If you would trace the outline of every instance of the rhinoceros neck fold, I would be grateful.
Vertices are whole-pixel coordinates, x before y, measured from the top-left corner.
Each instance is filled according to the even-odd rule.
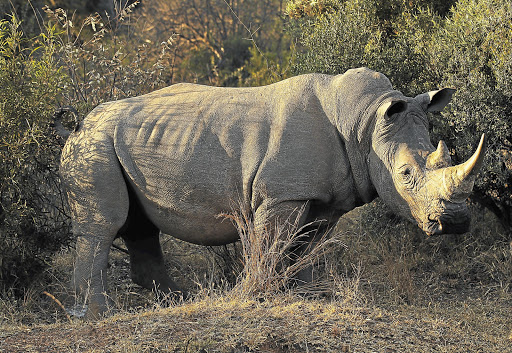
[[[331,123],[336,126],[344,143],[350,163],[355,186],[362,203],[367,203],[373,200],[377,195],[375,188],[371,180],[368,165],[368,157],[372,144],[372,133],[375,126],[375,118],[378,107],[386,100],[392,97],[403,96],[400,92],[393,90],[391,85],[385,76],[379,76],[371,70],[364,69],[360,72],[350,70],[345,74],[332,77],[329,84],[325,84],[317,90],[318,97]]]

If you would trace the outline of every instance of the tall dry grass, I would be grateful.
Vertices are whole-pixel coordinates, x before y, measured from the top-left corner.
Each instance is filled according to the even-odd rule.
[[[325,259],[339,242],[337,238],[331,235],[331,231],[323,231],[322,221],[305,224],[301,224],[304,208],[294,209],[287,219],[282,220],[279,225],[266,224],[262,227],[255,227],[254,216],[241,208],[230,214],[224,214],[220,216],[232,221],[239,233],[241,248],[241,259],[243,267],[232,292],[242,296],[269,296],[287,289],[310,294],[326,291],[325,271],[319,271],[314,268],[325,264]]]
[[[347,215],[340,223],[341,229],[334,231],[302,258],[292,264],[289,252],[298,244],[302,245],[306,239],[294,217],[290,222],[289,231],[273,235],[269,232],[257,233],[250,215],[235,210],[228,218],[239,228],[241,241],[234,247],[212,251],[205,247],[176,241],[172,238],[163,237],[163,248],[169,260],[169,271],[181,286],[192,294],[191,299],[182,305],[193,305],[197,302],[229,301],[235,303],[254,300],[270,302],[287,295],[300,303],[304,300],[294,294],[309,291],[316,294],[319,288],[331,298],[327,300],[341,309],[355,312],[362,308],[378,307],[385,308],[411,308],[410,310],[434,310],[437,315],[450,314],[443,312],[445,306],[457,308],[467,301],[468,296],[474,299],[467,304],[472,311],[471,322],[478,323],[477,317],[484,308],[480,308],[478,302],[487,303],[497,299],[497,308],[510,297],[512,266],[512,253],[498,222],[474,209],[475,224],[471,233],[460,236],[447,236],[443,238],[427,238],[413,226],[388,217],[384,206],[374,203]],[[68,309],[75,304],[72,292],[66,287],[72,270],[71,252],[63,251],[56,256],[41,281],[35,282],[22,298],[6,297],[0,299],[0,326],[15,326],[69,321],[57,302],[41,292],[49,292]],[[131,282],[128,255],[112,249],[109,264],[110,293],[116,313],[140,313],[182,304],[139,287]],[[319,275],[313,285],[296,287],[296,276],[301,270],[309,268],[311,264],[315,265]],[[220,257],[226,250],[230,259],[225,261]]]

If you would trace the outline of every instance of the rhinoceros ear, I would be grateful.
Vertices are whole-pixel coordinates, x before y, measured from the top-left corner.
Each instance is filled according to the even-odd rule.
[[[452,96],[456,90],[451,88],[444,88],[439,90],[433,91],[427,93],[421,94],[415,97],[415,100],[419,101],[424,110],[428,112],[438,112],[442,111],[451,100]]]
[[[383,117],[385,118],[389,118],[393,116],[395,114],[400,113],[406,110],[407,108],[407,102],[404,100],[394,98],[391,100],[387,101],[381,105],[378,109],[378,114]]]

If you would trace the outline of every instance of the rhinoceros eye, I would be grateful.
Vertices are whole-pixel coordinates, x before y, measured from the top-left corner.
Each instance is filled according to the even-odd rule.
[[[402,178],[403,181],[407,184],[408,184],[411,182],[413,174],[413,170],[411,166],[406,165],[400,169],[400,174]]]

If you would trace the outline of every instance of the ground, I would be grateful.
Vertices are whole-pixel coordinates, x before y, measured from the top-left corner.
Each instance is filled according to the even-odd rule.
[[[92,323],[66,316],[57,299],[67,308],[73,306],[72,297],[65,285],[73,261],[68,250],[57,256],[43,283],[36,286],[21,299],[1,299],[0,304],[0,352],[281,352],[512,352],[512,248],[508,238],[487,213],[477,210],[471,235],[427,239],[414,227],[393,218],[380,205],[370,205],[344,219],[330,251],[321,261],[325,274],[320,291],[313,291],[308,295],[286,291],[248,292],[235,285],[240,268],[234,247],[211,250],[176,242],[169,237],[162,237],[171,273],[180,280],[181,285],[192,289],[193,297],[189,300],[170,304],[130,282],[127,255],[114,249],[110,261],[111,292],[116,304],[115,311],[103,320]],[[44,289],[56,299],[42,293]]]
[[[146,311],[142,313],[117,315],[96,323],[77,322],[7,329],[0,334],[0,352],[92,352],[97,351],[114,352],[340,352],[512,352],[510,303],[493,300],[485,302],[480,299],[471,299],[458,303],[444,303],[427,306],[413,306],[407,305],[387,310],[376,307],[361,307],[334,300],[306,300],[294,297],[283,296],[263,301],[222,296],[203,299],[162,309]]]

